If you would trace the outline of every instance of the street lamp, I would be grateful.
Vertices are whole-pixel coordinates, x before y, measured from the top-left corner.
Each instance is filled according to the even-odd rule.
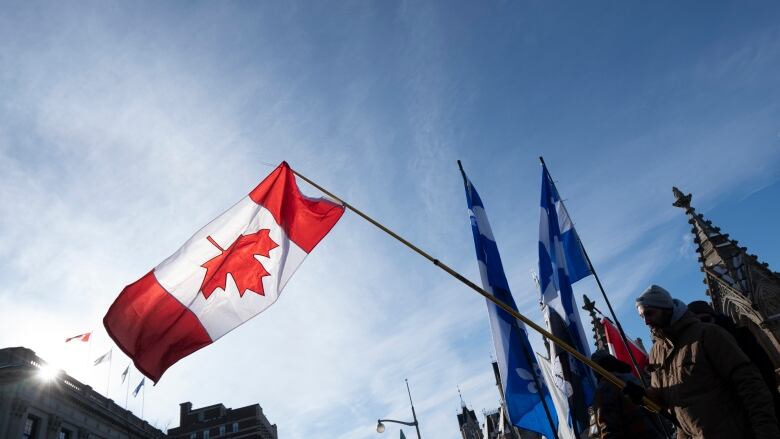
[[[407,390],[409,396],[410,402],[413,418],[413,422],[408,422],[389,419],[378,419],[377,424],[376,431],[379,433],[383,433],[385,430],[385,426],[382,422],[388,422],[401,424],[415,427],[418,439],[421,439],[418,422],[413,404],[411,395],[408,383],[408,379],[405,379]]]

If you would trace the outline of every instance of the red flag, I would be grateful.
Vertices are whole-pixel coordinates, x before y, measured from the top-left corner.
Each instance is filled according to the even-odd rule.
[[[74,336],[66,338],[65,341],[66,343],[76,339],[83,342],[88,342],[90,338],[91,334],[91,332],[86,332],[88,333],[81,334]]]
[[[125,287],[108,311],[103,321],[109,335],[133,361],[138,370],[156,383],[166,369],[180,359],[210,344],[273,304],[297,267],[336,223],[344,212],[344,207],[323,199],[312,199],[301,195],[290,167],[284,161],[247,196],[196,233],[176,252],[136,282]]]
[[[609,319],[604,318],[602,321],[610,351],[610,353],[618,359],[631,366],[633,374],[638,377],[638,371],[634,368],[632,360],[622,340],[618,330]],[[629,339],[628,344],[640,370],[644,371],[648,363],[648,358],[646,353],[637,345]]]

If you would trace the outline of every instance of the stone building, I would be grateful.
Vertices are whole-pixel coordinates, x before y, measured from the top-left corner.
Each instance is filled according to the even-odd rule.
[[[500,409],[497,409],[489,411],[482,411],[485,418],[484,431],[485,439],[498,439],[501,429],[502,422],[502,418],[500,414]]]
[[[502,409],[500,406],[498,409],[482,412],[485,418],[485,422],[483,430],[484,439],[541,439],[544,437],[537,433],[521,429],[511,426],[501,414]]]
[[[23,347],[0,349],[0,437],[11,439],[151,439],[165,438],[165,434],[103,396],[61,371],[54,371],[31,350]]]
[[[461,410],[457,415],[460,431],[461,431],[462,439],[483,439],[483,434],[478,420],[474,411],[467,408],[467,407],[461,396],[460,400],[461,402]]]
[[[251,438],[256,439],[278,439],[276,424],[271,424],[265,416],[259,404],[250,405],[236,409],[226,408],[223,404],[219,404],[193,409],[190,402],[180,403],[180,420],[179,427],[173,428],[168,431],[168,437],[174,439],[210,439],[223,438],[228,439]]]
[[[693,240],[696,245],[707,294],[714,309],[728,316],[739,326],[748,328],[765,350],[775,366],[776,374],[780,367],[780,274],[769,269],[768,264],[759,262],[756,256],[748,253],[747,248],[738,246],[738,241],[731,239],[701,214],[697,214],[691,204],[691,194],[685,195],[675,187],[673,191],[675,198],[673,205],[684,210],[692,227]]]
[[[501,401],[499,408],[493,411],[483,413],[485,417],[485,422],[483,432],[484,439],[540,439],[543,437],[535,432],[529,431],[513,426],[506,415],[506,410],[504,404],[504,396],[502,383],[497,362],[493,362],[492,365],[497,388]]]

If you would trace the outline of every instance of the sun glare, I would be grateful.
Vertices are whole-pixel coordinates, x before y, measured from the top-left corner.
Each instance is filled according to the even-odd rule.
[[[40,367],[38,372],[38,376],[41,380],[46,381],[50,381],[54,379],[58,376],[59,372],[57,369],[49,365],[44,365]]]

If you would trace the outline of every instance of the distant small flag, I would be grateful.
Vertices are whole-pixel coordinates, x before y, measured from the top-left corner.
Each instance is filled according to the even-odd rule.
[[[138,393],[144,385],[145,383],[145,378],[142,378],[141,382],[139,383],[133,392],[133,396],[136,397]]]
[[[404,434],[403,430],[400,430],[400,439],[406,439],[405,435]]]
[[[125,383],[124,382],[129,372],[129,365],[128,365],[125,370],[122,374],[121,377],[121,383]]]
[[[102,363],[109,361],[111,358],[112,350],[109,350],[108,352],[104,354],[97,358],[94,362],[94,366],[96,366]]]
[[[87,332],[87,333],[80,334],[75,336],[66,338],[65,341],[66,343],[71,341],[74,340],[78,340],[84,342],[88,342],[90,338],[91,334],[91,332]]]

